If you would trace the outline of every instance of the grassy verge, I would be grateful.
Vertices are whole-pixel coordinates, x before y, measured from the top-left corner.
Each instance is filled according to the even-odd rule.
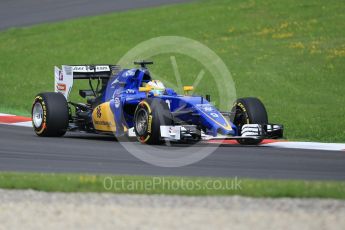
[[[285,0],[277,2],[273,0],[264,1],[242,0],[208,0],[199,2],[110,14],[24,28],[14,28],[0,33],[0,105],[7,113],[6,107],[18,110],[20,114],[28,114],[35,93],[53,90],[53,66],[64,64],[91,63],[114,63],[130,49],[139,43],[153,37],[168,35],[185,36],[204,43],[219,55],[230,69],[236,84],[237,97],[256,96],[263,100],[267,107],[271,121],[285,124],[287,138],[322,141],[345,142],[345,128],[345,119],[343,119],[345,98],[343,87],[345,83],[345,4],[337,0]],[[176,58],[182,77],[182,84],[187,85],[193,83],[201,67],[193,60],[176,54]],[[151,69],[163,79],[171,82],[175,80],[169,55],[152,57],[156,64]],[[210,94],[217,101],[217,91],[210,73],[206,72],[202,81],[197,89],[197,93]]]
[[[23,110],[10,107],[5,107],[1,105],[0,106],[0,113],[4,113],[13,114],[17,115],[30,117],[31,116],[29,112]]]
[[[118,176],[95,175],[67,174],[49,174],[27,173],[0,173],[0,188],[11,189],[31,189],[50,192],[104,192],[117,193],[140,194],[159,194],[182,195],[237,195],[253,197],[267,197],[278,198],[282,197],[303,198],[328,198],[345,199],[345,182],[315,181],[273,180],[262,180],[231,178],[179,177],[164,177],[134,176],[116,175]]]

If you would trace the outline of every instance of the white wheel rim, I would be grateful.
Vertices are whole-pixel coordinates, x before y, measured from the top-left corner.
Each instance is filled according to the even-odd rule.
[[[148,121],[148,116],[147,112],[143,109],[140,109],[137,114],[135,122],[136,122],[136,129],[139,135],[140,136],[144,135],[147,129]]]
[[[43,109],[41,103],[37,102],[36,102],[33,109],[32,118],[34,125],[36,128],[40,127],[42,125],[43,117]]]

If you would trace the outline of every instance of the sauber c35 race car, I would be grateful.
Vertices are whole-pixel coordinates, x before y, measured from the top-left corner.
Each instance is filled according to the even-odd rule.
[[[238,99],[229,111],[221,112],[210,102],[210,96],[189,95],[194,88],[190,86],[184,86],[185,95],[180,95],[170,88],[166,88],[161,81],[153,79],[146,65],[154,63],[149,61],[134,62],[140,67],[132,69],[121,69],[115,65],[63,65],[61,69],[55,66],[55,92],[40,93],[35,97],[32,108],[32,120],[35,133],[40,137],[62,136],[68,131],[74,131],[105,134],[103,133],[113,134],[118,138],[123,136],[136,137],[141,143],[152,144],[161,144],[167,141],[181,142],[185,143],[219,138],[224,139],[235,139],[241,144],[258,144],[265,138],[281,138],[283,134],[283,125],[269,124],[266,110],[263,104],[259,99],[251,97]],[[82,79],[88,80],[90,89],[84,90],[79,90],[79,95],[86,100],[82,102],[71,102],[69,97],[74,81]]]

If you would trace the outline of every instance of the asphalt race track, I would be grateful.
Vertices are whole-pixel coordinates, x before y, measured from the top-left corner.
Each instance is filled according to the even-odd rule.
[[[12,27],[25,26],[46,22],[58,21],[78,17],[95,15],[117,11],[123,11],[136,8],[143,8],[176,3],[185,2],[189,0],[0,0],[0,30]]]
[[[202,160],[192,165],[174,168],[168,168],[150,165],[138,159],[126,151],[113,137],[75,133],[69,134],[62,138],[47,138],[37,137],[31,128],[4,125],[0,125],[0,171],[62,172],[103,173],[137,175],[216,176],[227,177],[272,178],[345,180],[345,152],[289,149],[281,149],[264,147],[228,146],[219,147],[214,153]],[[185,148],[187,152],[191,149],[182,146],[159,146],[173,153],[174,148]],[[134,142],[142,148],[146,146]]]

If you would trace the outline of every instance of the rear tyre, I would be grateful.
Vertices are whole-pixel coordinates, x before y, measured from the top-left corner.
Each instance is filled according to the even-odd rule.
[[[63,136],[66,132],[68,127],[69,119],[69,113],[68,104],[64,96],[60,93],[49,92],[47,93],[41,93],[36,96],[33,103],[32,110],[32,121],[35,133],[39,136],[46,137],[56,137]]]
[[[137,138],[140,142],[152,145],[157,145],[165,142],[161,139],[160,128],[161,125],[166,125],[168,126],[173,124],[172,115],[168,106],[163,100],[156,98],[149,98],[140,102],[137,107],[134,116],[134,128]]]
[[[265,107],[261,101],[257,98],[251,97],[247,97],[249,98],[241,98],[236,101],[232,109],[232,120],[234,124],[239,130],[240,131],[242,126],[245,124],[268,124],[268,118],[267,113]],[[256,145],[262,142],[262,139],[240,139],[239,138],[238,143],[246,145]]]

